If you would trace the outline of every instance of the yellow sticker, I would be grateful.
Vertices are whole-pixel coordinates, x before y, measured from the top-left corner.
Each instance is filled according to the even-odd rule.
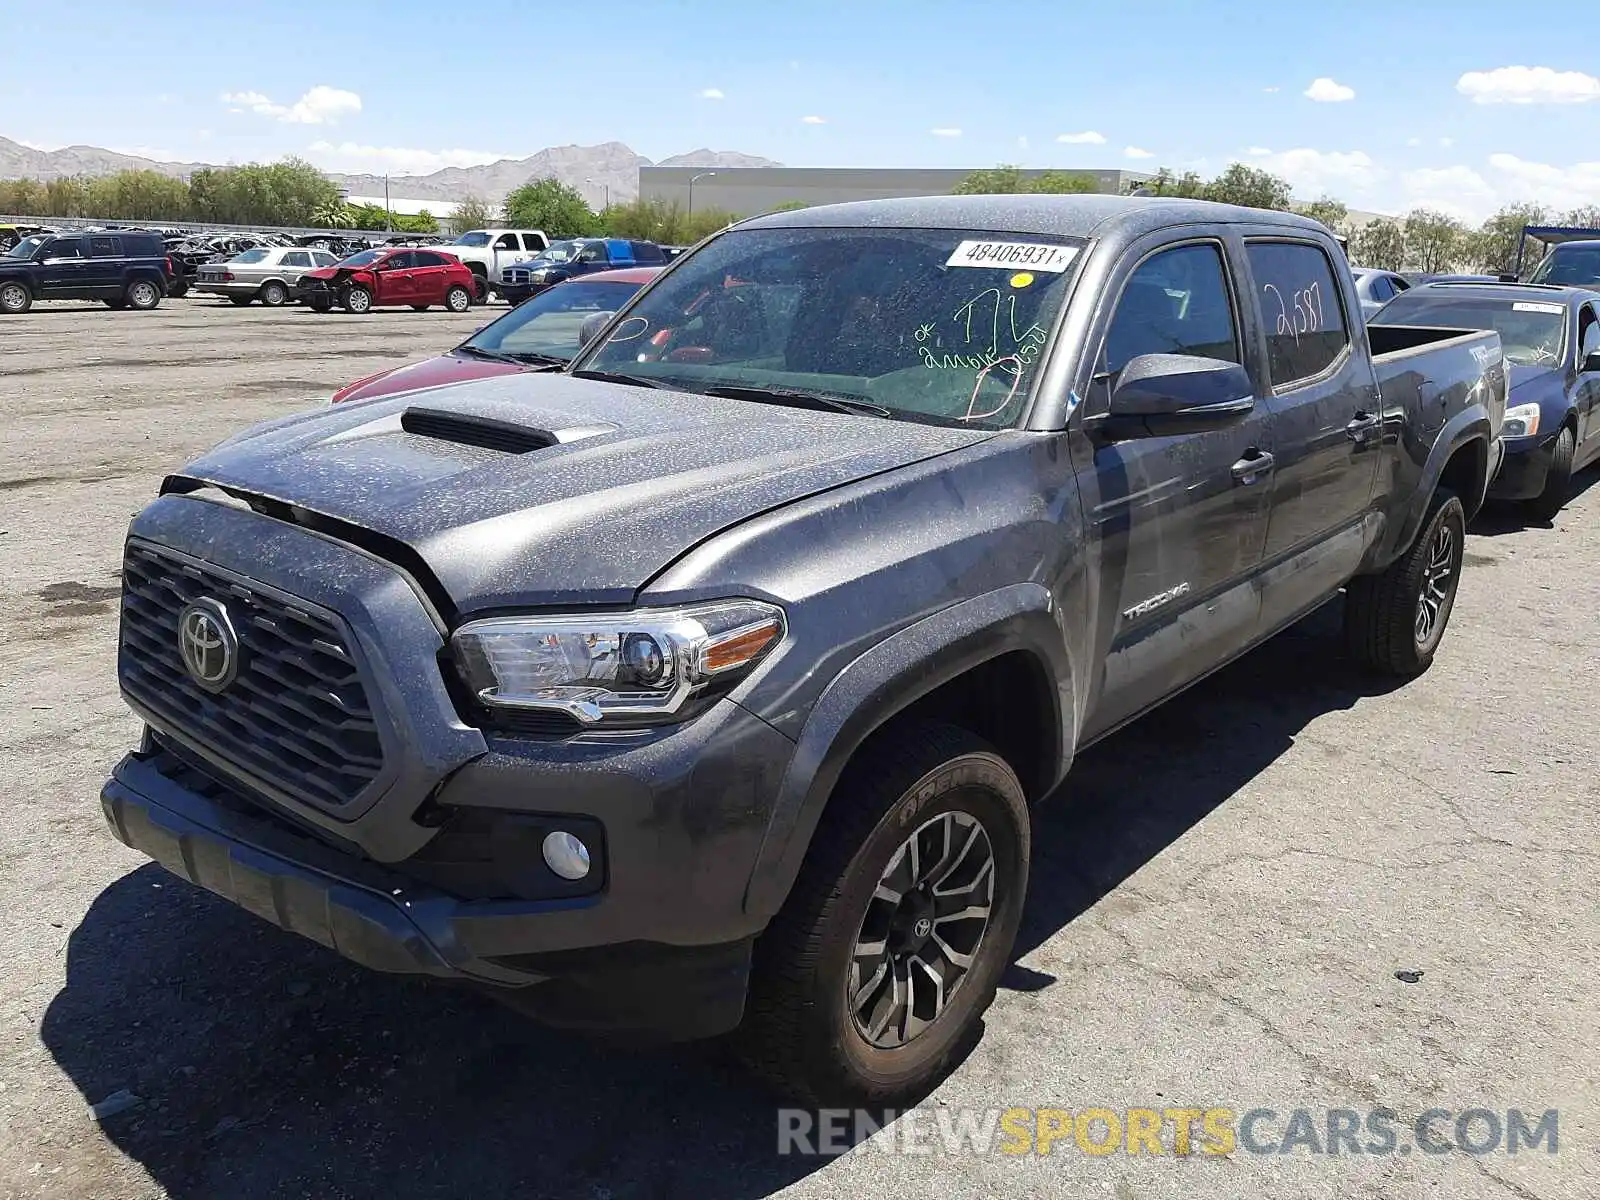
[[[1027,272],[1021,272],[1014,275],[1010,278],[1010,285],[1014,288],[1024,288],[1030,285],[1034,280],[1034,275]]]

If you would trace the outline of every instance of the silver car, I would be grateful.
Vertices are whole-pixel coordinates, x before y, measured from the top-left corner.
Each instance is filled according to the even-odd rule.
[[[289,300],[295,284],[303,273],[314,268],[334,266],[340,259],[329,251],[294,247],[258,247],[241,253],[224,263],[208,263],[199,267],[190,286],[193,291],[225,296],[236,305],[245,306],[258,299],[266,306],[280,306]]]

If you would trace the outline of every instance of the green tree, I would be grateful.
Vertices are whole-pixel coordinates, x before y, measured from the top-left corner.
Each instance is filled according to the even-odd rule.
[[[1401,270],[1405,262],[1406,247],[1404,229],[1400,223],[1390,218],[1381,218],[1366,223],[1354,232],[1350,244],[1350,255],[1352,262],[1360,266],[1393,271]]]
[[[951,192],[956,195],[1012,194],[1022,193],[1028,190],[1022,169],[1016,165],[1003,164],[992,169],[974,171],[962,179]]]
[[[1505,206],[1488,218],[1470,239],[1470,257],[1486,274],[1510,273],[1514,268],[1524,226],[1549,224],[1553,216],[1545,206],[1533,202]],[[1539,246],[1536,242],[1532,247],[1535,255]]]
[[[1082,173],[1057,170],[1047,170],[1026,182],[1025,192],[1041,194],[1086,194],[1098,192],[1098,186],[1094,176]]]
[[[551,176],[529,182],[511,192],[504,203],[507,222],[518,227],[540,229],[553,239],[587,235],[597,228],[596,217],[578,191]]]
[[[1306,205],[1296,207],[1295,211],[1321,223],[1336,233],[1347,233],[1346,226],[1348,222],[1348,208],[1342,202],[1325,195]]]
[[[780,203],[768,211],[773,212],[783,212],[804,210],[809,207],[808,202],[793,199]]]
[[[1284,211],[1290,208],[1291,188],[1287,181],[1264,170],[1239,163],[1233,163],[1220,175],[1206,185],[1202,194],[1204,199],[1248,207]]]
[[[457,206],[449,221],[455,232],[460,233],[490,225],[494,220],[494,212],[481,196],[469,193]]]
[[[1417,271],[1428,273],[1441,273],[1449,270],[1474,249],[1468,240],[1466,227],[1457,219],[1441,212],[1419,208],[1406,214],[1403,225],[1406,262]]]
[[[1195,171],[1188,171],[1180,176],[1174,176],[1170,169],[1162,167],[1148,183],[1134,185],[1133,190],[1137,190],[1141,187],[1147,188],[1156,195],[1183,198],[1200,198],[1205,190],[1205,183]]]

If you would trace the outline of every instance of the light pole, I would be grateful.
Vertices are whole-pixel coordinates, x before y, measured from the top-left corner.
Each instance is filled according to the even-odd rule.
[[[595,185],[602,186],[604,190],[604,207],[602,211],[609,209],[610,205],[609,196],[609,182],[598,181],[592,178],[586,178],[585,183],[589,185]]]
[[[693,208],[693,188],[696,180],[713,176],[718,172],[714,171],[706,171],[691,176],[688,185],[688,210],[687,215],[692,218]]]

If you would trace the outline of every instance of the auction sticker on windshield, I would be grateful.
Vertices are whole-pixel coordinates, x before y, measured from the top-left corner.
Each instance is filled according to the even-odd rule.
[[[1026,268],[1031,271],[1064,272],[1079,253],[1077,247],[1039,243],[966,240],[961,242],[946,261],[946,267],[981,267]]]
[[[1532,312],[1559,315],[1566,311],[1561,304],[1538,302],[1514,302],[1513,310],[1519,312]]]

